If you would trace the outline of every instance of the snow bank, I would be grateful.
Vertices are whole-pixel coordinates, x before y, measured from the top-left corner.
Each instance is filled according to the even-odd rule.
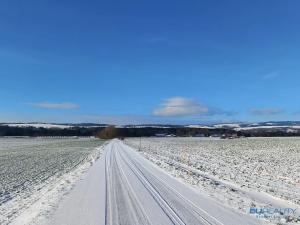
[[[214,140],[194,138],[143,138],[141,142],[141,149],[144,156],[174,176],[197,187],[202,191],[216,199],[220,202],[242,212],[249,214],[249,207],[286,207],[297,208],[299,215],[300,207],[300,174],[299,170],[300,152],[300,138],[259,138],[228,140]],[[125,140],[127,144],[139,150],[139,139],[134,138],[130,138]]]
[[[86,172],[94,163],[101,155],[103,150],[103,146],[100,146],[91,151],[87,158],[85,158],[82,162],[66,173],[58,177],[51,178],[41,189],[38,189],[29,196],[24,201],[18,200],[18,198],[13,199],[6,207],[10,206],[10,211],[15,211],[14,218],[8,218],[8,220],[2,224],[23,225],[25,224],[30,225],[39,225],[44,223],[52,214],[57,207],[58,207],[59,203],[68,192],[73,188],[75,184]]]

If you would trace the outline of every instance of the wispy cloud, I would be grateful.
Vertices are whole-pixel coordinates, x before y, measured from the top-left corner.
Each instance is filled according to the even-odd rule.
[[[168,99],[167,99],[162,103],[160,107],[159,107],[155,109],[154,108],[153,115],[157,116],[172,117],[188,116],[205,114],[209,112],[209,111],[208,107],[197,102],[192,99],[181,97],[173,97]]]
[[[238,114],[238,112],[231,110],[226,110],[215,108],[210,108],[209,111],[208,115],[212,116],[215,115],[222,115],[229,116],[233,116]]]
[[[265,74],[263,77],[264,80],[271,80],[280,76],[280,72],[278,71],[272,71],[272,72]]]
[[[257,116],[270,115],[276,115],[280,114],[284,112],[284,110],[280,108],[265,108],[261,109],[254,109],[250,110],[250,114],[253,115]]]
[[[179,97],[174,97],[166,99],[160,106],[153,110],[153,115],[155,116],[166,117],[175,117],[196,116],[204,116],[223,115],[230,116],[236,114],[235,112],[222,110],[217,108],[210,107],[206,105],[200,103],[194,100],[194,99],[183,97],[177,96]]]
[[[229,111],[211,107],[208,106],[200,103],[194,100],[194,99],[183,97],[177,96],[179,97],[174,97],[166,99],[160,106],[154,109],[152,114],[155,116],[166,117],[188,117],[192,116],[196,117],[201,116],[212,116],[219,115],[232,116],[237,114],[237,113],[233,111]]]
[[[68,102],[59,103],[47,102],[40,102],[38,103],[27,103],[30,105],[38,108],[51,109],[75,109],[81,107],[77,104]]]

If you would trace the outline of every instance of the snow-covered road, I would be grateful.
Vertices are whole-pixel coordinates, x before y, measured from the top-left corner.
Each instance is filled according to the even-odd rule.
[[[95,225],[99,224],[112,225],[126,224],[127,225],[165,225],[172,224],[179,225],[186,224],[190,225],[209,224],[219,225],[223,224],[234,225],[239,225],[262,224],[262,222],[247,215],[241,214],[223,206],[189,186],[172,177],[156,166],[144,158],[137,152],[130,147],[117,140],[112,140],[105,148],[102,158],[98,161],[94,165],[87,174],[64,200],[52,217],[50,224]]]

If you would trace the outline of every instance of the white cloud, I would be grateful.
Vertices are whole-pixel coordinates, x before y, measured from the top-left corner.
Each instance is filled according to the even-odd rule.
[[[283,110],[279,108],[265,108],[261,109],[254,109],[250,110],[250,113],[253,115],[261,116],[262,115],[275,115],[279,114],[283,112]]]
[[[162,103],[160,107],[159,107],[155,109],[154,108],[153,115],[157,116],[170,117],[176,117],[185,116],[200,115],[209,113],[209,108],[206,106],[199,103],[192,99],[183,97],[173,97],[168,99],[167,99]]]
[[[29,103],[29,105],[31,105],[35,107],[47,109],[75,109],[81,107],[77,104],[68,102],[58,103],[42,102],[38,102],[40,103]]]

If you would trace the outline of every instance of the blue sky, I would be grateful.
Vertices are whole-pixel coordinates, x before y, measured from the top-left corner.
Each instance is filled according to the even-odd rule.
[[[220,121],[300,120],[300,109],[298,88],[300,84],[300,27],[300,2],[295,0],[281,1],[277,0],[221,1],[212,0],[182,1],[173,0],[157,1],[104,1],[30,0],[24,1],[2,0],[0,4],[0,122],[20,122],[33,121],[56,122],[143,123],[202,123]]]

